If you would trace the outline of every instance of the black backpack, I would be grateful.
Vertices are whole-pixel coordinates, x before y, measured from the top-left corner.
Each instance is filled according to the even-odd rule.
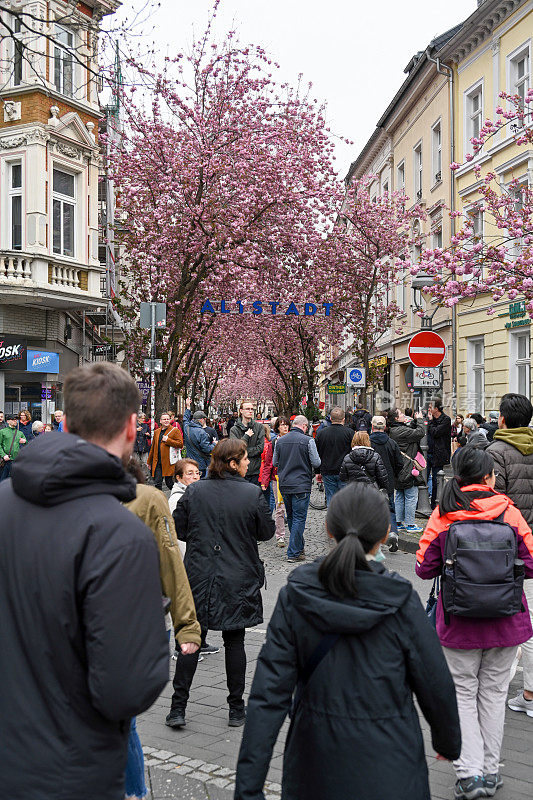
[[[504,513],[492,521],[473,519],[453,523],[446,534],[442,583],[442,594],[445,623],[449,624],[449,614],[466,617],[483,618],[498,618],[511,616],[521,611],[524,575],[524,562],[518,558],[517,536],[514,528],[503,520]]]

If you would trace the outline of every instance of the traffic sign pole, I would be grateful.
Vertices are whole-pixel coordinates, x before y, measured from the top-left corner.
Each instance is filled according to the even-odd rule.
[[[151,347],[150,354],[152,361],[152,369],[150,373],[151,397],[151,441],[153,442],[155,426],[155,382],[154,361],[156,354],[155,336],[156,334],[156,307],[155,303],[151,303]]]

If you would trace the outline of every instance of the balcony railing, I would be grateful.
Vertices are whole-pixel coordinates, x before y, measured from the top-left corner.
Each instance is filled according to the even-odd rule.
[[[90,288],[97,297],[100,283],[100,270],[83,269],[76,265],[69,265],[51,261],[46,258],[12,251],[2,251],[0,255],[0,289],[10,286],[17,287],[25,287],[46,290],[89,293]]]

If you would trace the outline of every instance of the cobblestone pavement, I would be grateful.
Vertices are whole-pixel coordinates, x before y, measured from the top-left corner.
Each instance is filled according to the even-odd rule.
[[[193,684],[187,712],[187,726],[181,730],[172,730],[163,723],[169,708],[172,687],[170,683],[156,703],[138,721],[138,729],[146,756],[147,784],[149,788],[149,800],[172,798],[183,800],[230,800],[233,796],[235,770],[242,730],[227,727],[226,687],[223,649],[219,653],[206,657],[199,665]],[[533,720],[525,715],[508,711],[501,767],[505,784],[497,793],[498,800],[530,800],[533,796]],[[264,593],[265,623],[246,632],[247,670],[247,690],[251,682],[259,650],[264,642],[267,622],[270,617],[279,591],[294,565],[287,563],[284,551],[273,540],[259,545],[261,558],[266,562],[267,587]],[[428,759],[433,800],[452,800],[454,775],[450,764],[436,761],[433,754],[428,726],[422,718],[422,726]],[[330,545],[324,530],[324,511],[310,510],[306,532],[306,553],[309,559],[325,554]],[[429,582],[422,582],[413,574],[414,557],[411,553],[400,552],[388,555],[386,565],[413,581],[424,602],[429,594]],[[280,799],[283,744],[287,728],[286,722],[275,747],[265,790],[267,800]],[[520,667],[510,689],[513,694],[518,691],[522,673]],[[210,644],[221,645],[221,635],[213,631],[208,638]],[[376,763],[387,757],[387,753],[376,754]],[[176,662],[171,661],[171,677]]]

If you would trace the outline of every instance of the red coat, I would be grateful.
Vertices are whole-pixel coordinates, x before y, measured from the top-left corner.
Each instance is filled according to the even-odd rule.
[[[265,439],[265,445],[261,457],[261,467],[259,477],[259,483],[263,486],[267,486],[276,479],[277,471],[272,462],[273,460],[273,445],[271,441]]]

